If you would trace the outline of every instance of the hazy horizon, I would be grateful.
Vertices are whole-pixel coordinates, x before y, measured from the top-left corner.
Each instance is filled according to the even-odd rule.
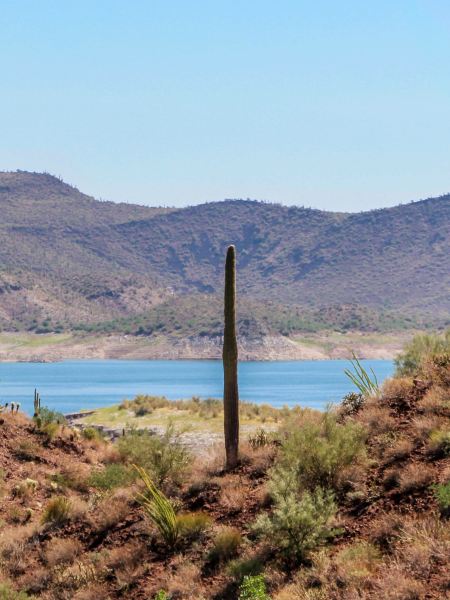
[[[444,77],[450,56],[450,6],[440,1],[366,5],[351,0],[343,5],[324,0],[316,3],[285,1],[276,6],[266,1],[235,5],[197,1],[190,3],[135,0],[132,4],[102,1],[57,5],[49,0],[34,3],[24,0],[2,6],[3,35],[0,44],[6,62],[2,74],[3,92],[0,102],[3,118],[0,169],[52,172],[97,198],[148,205],[184,206],[230,198],[248,197],[288,205],[303,205],[328,211],[359,212],[444,194],[450,189],[448,142],[450,119],[450,79]]]

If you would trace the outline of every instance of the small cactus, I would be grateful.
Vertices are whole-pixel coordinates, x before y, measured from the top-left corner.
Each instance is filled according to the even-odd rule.
[[[15,407],[15,403],[13,402],[11,402],[10,408],[11,406],[11,411],[13,414]]]
[[[34,418],[36,418],[39,416],[41,405],[40,396],[36,389],[34,391]]]

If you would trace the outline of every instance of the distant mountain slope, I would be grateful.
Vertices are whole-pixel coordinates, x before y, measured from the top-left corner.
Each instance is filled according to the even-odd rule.
[[[189,331],[191,335],[221,330],[220,302],[215,298],[222,293],[223,258],[227,244],[235,243],[238,250],[239,285],[242,301],[241,321],[246,320],[250,332],[292,332],[312,322],[339,328],[340,319],[348,327],[379,326],[397,322],[405,326],[412,320],[446,322],[450,311],[450,195],[396,207],[357,214],[347,214],[239,200],[219,202],[180,209],[165,209],[97,201],[50,175],[18,172],[0,174],[0,325],[5,329],[53,330],[104,322],[112,330],[134,323],[130,331],[163,329],[178,319],[193,323]],[[190,322],[188,311],[195,305],[196,318]]]

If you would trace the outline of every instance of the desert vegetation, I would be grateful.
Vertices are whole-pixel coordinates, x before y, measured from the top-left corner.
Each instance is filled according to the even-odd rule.
[[[349,394],[341,404],[322,413],[306,409],[284,410],[244,407],[258,427],[242,436],[238,465],[226,470],[223,443],[211,446],[208,452],[199,454],[185,445],[176,424],[156,435],[133,430],[112,444],[94,429],[75,430],[57,415],[39,406],[34,420],[9,407],[0,414],[0,522],[0,598],[19,600],[30,598],[55,599],[123,598],[221,600],[412,599],[442,599],[449,595],[450,521],[450,357],[445,347],[414,340],[399,359],[398,373],[378,389]],[[206,423],[215,410],[219,421],[224,417],[214,402],[188,401],[181,407],[162,398],[139,397],[116,411],[144,412],[147,419],[161,410],[195,416]],[[416,363],[405,372],[403,366],[412,354]]]

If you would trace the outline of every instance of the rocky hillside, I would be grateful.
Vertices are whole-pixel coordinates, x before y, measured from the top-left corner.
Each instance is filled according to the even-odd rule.
[[[230,200],[174,210],[97,201],[48,174],[17,172],[0,174],[0,295],[0,326],[5,330],[59,331],[87,326],[104,331],[149,332],[161,327],[176,334],[176,319],[186,328],[191,311],[208,316],[187,327],[189,336],[220,330],[223,257],[228,243],[237,245],[241,301],[240,325],[260,335],[333,328],[381,330],[431,323],[441,325],[448,321],[450,277],[448,262],[450,247],[450,195],[387,209],[355,214],[344,214],[240,200]]]

